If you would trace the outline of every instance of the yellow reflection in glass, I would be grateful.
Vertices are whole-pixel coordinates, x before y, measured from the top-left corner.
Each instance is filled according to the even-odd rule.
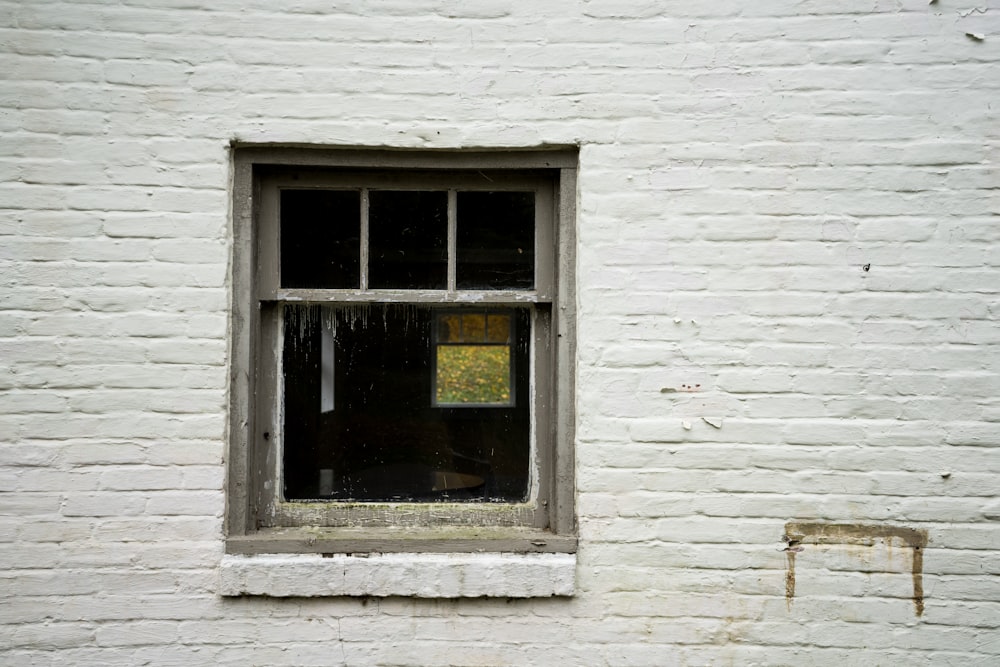
[[[445,315],[439,315],[438,326],[438,340],[442,342],[461,342],[461,315],[457,314],[449,314]]]
[[[462,320],[462,342],[477,342],[485,340],[486,322],[486,314],[464,314],[461,316]]]
[[[508,343],[510,332],[510,315],[499,315],[489,314],[487,321],[487,332],[486,341],[496,343]]]
[[[436,400],[438,404],[509,404],[511,392],[510,381],[510,346],[484,345],[438,345],[437,349]]]

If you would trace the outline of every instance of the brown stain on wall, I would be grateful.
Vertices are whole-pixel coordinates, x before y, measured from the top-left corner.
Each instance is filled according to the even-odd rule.
[[[924,595],[922,578],[923,562],[923,551],[928,541],[928,531],[899,526],[883,525],[811,523],[790,522],[785,525],[784,539],[789,545],[786,549],[787,566],[786,575],[786,602],[789,609],[795,592],[795,552],[802,549],[797,545],[804,544],[844,544],[868,546],[874,545],[877,539],[890,540],[894,538],[902,540],[912,549],[912,565],[913,599],[916,615],[921,616],[924,610]]]
[[[785,582],[786,607],[790,610],[795,591],[796,576],[795,571],[795,559],[796,551],[786,550],[786,556],[787,562]]]

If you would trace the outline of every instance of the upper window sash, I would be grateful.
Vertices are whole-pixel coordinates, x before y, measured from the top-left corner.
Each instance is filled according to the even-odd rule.
[[[305,170],[301,173],[285,173],[279,176],[264,175],[260,180],[257,258],[256,298],[261,301],[469,303],[550,303],[554,298],[554,255],[553,222],[555,218],[553,189],[550,179],[541,180],[536,172],[523,173],[486,171],[455,173],[399,174],[388,172],[375,172],[364,174],[344,174],[327,171]],[[282,189],[353,190],[361,192],[360,221],[360,278],[358,287],[344,289],[287,287],[281,285],[281,256],[280,219],[281,193]],[[369,193],[376,190],[421,191],[442,191],[448,194],[447,284],[445,289],[372,289],[369,285]],[[499,289],[458,289],[456,238],[458,193],[477,192],[534,192],[534,284],[532,288]]]

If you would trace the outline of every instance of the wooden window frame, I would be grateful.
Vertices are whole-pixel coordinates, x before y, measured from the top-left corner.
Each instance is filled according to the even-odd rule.
[[[245,145],[233,145],[233,229],[229,443],[227,475],[226,547],[227,553],[345,553],[421,551],[574,552],[576,548],[574,467],[575,301],[575,212],[577,152],[575,148],[480,151],[401,151]],[[336,304],[397,303],[530,307],[532,311],[532,493],[526,503],[491,503],[285,502],[279,497],[280,397],[280,303]],[[278,280],[276,216],[279,187],[293,181],[295,187],[348,187],[392,184],[393,189],[420,188],[434,182],[449,190],[449,290],[368,290],[363,269],[359,290],[282,289]],[[454,207],[456,189],[525,189],[536,190],[536,285],[532,290],[455,290]],[[492,174],[501,176],[497,185],[487,185]],[[367,248],[362,241],[362,261]]]

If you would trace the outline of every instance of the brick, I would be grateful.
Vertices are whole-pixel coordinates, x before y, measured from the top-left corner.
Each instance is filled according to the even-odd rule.
[[[222,497],[219,492],[210,493],[197,491],[177,491],[175,492],[162,492],[151,496],[146,505],[146,512],[151,515],[186,516],[195,516],[199,515],[221,517],[223,508]]]
[[[100,646],[121,646],[170,644],[178,641],[178,628],[176,623],[157,621],[142,621],[128,624],[105,624],[96,631],[96,643]]]

